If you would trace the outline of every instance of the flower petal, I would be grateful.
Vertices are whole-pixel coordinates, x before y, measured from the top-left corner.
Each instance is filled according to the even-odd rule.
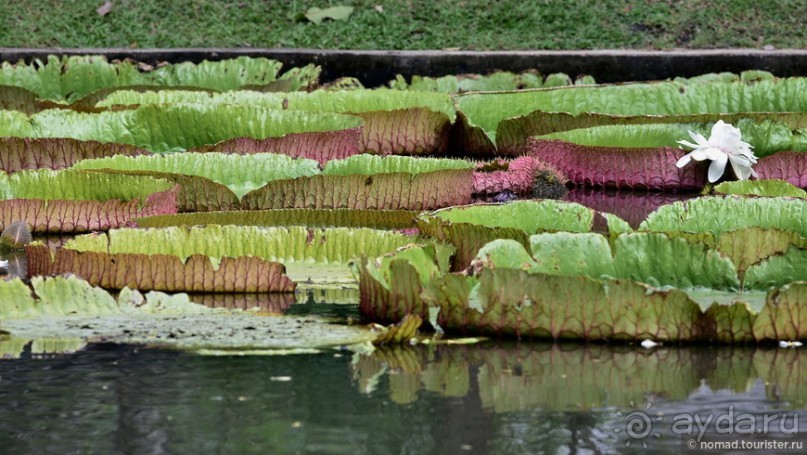
[[[730,124],[724,123],[721,119],[718,122],[714,124],[708,141],[709,145],[720,149],[727,153],[732,154],[736,153],[740,150],[743,143],[740,130]]]
[[[692,152],[689,153],[682,157],[676,162],[676,167],[681,168],[685,166],[691,162],[692,158]]]
[[[690,130],[688,132],[691,138],[696,141],[696,142],[699,146],[703,146],[708,144],[708,140],[702,135],[698,133],[696,133]]]
[[[695,149],[701,146],[702,145],[696,144],[694,144],[688,141],[684,140],[680,140],[676,142],[681,145]]]
[[[734,156],[729,156],[731,164],[735,174],[739,180],[748,180],[751,175],[757,176],[751,167],[749,163],[740,160]]]
[[[721,153],[717,158],[718,159],[713,159],[708,172],[708,179],[710,183],[715,182],[721,178],[725,171],[726,164],[728,160],[729,156]]]
[[[703,148],[702,150],[706,158],[713,161],[720,160],[726,161],[728,155],[721,150],[713,147]]]

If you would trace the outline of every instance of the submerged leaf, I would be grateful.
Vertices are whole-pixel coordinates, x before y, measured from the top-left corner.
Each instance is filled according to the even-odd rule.
[[[421,317],[416,315],[405,315],[399,323],[385,327],[381,333],[373,341],[373,345],[387,345],[408,343],[413,338],[417,335],[417,331],[423,321]]]

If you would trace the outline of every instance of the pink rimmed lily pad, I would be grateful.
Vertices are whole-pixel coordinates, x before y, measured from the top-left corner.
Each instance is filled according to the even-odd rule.
[[[68,138],[34,138],[4,137],[0,140],[0,169],[9,174],[23,170],[36,169],[51,169],[56,170],[70,167],[76,162],[81,160],[106,157],[116,155],[122,155],[133,156],[150,154],[150,152],[128,144],[104,143],[93,141],[85,141]]]
[[[0,226],[6,226],[15,221],[22,220],[32,227],[32,233],[78,233],[105,230],[128,225],[133,220],[141,217],[176,213],[177,188],[148,195],[144,200],[138,199],[123,201],[116,199],[104,201],[17,199],[0,201]]]
[[[402,155],[440,155],[445,153],[448,148],[451,123],[447,115],[441,112],[436,112],[426,108],[414,107],[412,108],[383,111],[357,112],[353,114],[363,118],[364,122],[361,148],[363,152],[385,155],[395,154]]]
[[[675,164],[686,152],[680,149],[669,147],[641,148],[627,148],[586,146],[559,140],[548,140],[529,138],[529,153],[538,159],[559,169],[572,183],[579,185],[623,189],[678,190],[699,190],[706,184],[706,166],[686,166],[679,169]]]
[[[334,159],[343,159],[361,152],[364,148],[362,135],[363,127],[359,127],[333,131],[296,133],[287,134],[281,137],[273,137],[262,139],[258,139],[243,137],[226,140],[213,145],[209,145],[190,149],[189,152],[215,152],[231,154],[242,154],[275,153],[284,154],[294,158],[306,158],[315,160],[322,164]]]
[[[485,196],[497,194],[505,191],[509,191],[517,195],[532,194],[536,177],[539,172],[544,171],[554,174],[561,185],[565,183],[565,178],[554,167],[543,162],[532,156],[524,156],[510,160],[498,159],[488,163],[480,163],[474,173],[474,194],[478,196]]]
[[[791,184],[801,188],[807,188],[807,153],[803,152],[798,152],[787,151],[780,152],[761,158],[754,167],[760,179],[779,179],[784,180]]]

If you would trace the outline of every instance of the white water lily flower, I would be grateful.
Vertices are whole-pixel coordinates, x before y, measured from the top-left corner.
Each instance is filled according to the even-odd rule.
[[[713,125],[709,140],[699,134],[688,131],[695,143],[683,140],[677,142],[683,145],[694,149],[678,161],[675,165],[680,168],[690,163],[691,160],[700,161],[708,159],[712,161],[709,168],[708,175],[709,182],[716,182],[724,173],[727,162],[731,162],[735,174],[739,180],[748,180],[751,176],[758,177],[752,167],[758,160],[751,150],[752,146],[748,143],[741,140],[741,131],[737,128],[720,120]]]

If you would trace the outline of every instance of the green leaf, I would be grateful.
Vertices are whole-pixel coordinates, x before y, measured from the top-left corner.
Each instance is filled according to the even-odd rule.
[[[308,93],[262,93],[251,91],[236,91],[218,94],[187,91],[133,92],[115,92],[97,106],[187,103],[200,103],[207,106],[218,105],[239,105],[255,109],[264,108],[292,111],[298,110],[314,112],[352,114],[360,116],[364,121],[361,149],[367,152],[383,154],[438,154],[447,152],[450,123],[455,118],[455,110],[449,95],[437,93],[413,92],[383,89],[371,90],[361,90],[337,91],[321,90]]]
[[[414,211],[374,210],[326,209],[321,210],[311,209],[282,209],[274,210],[195,213],[147,217],[135,220],[139,227],[197,226],[213,224],[224,225],[263,226],[304,226],[312,228],[341,227],[366,227],[376,229],[409,229],[415,226],[414,218],[421,212]]]
[[[107,234],[75,237],[54,253],[42,246],[27,246],[30,274],[47,275],[71,272],[80,275],[93,284],[115,289],[125,286],[168,291],[211,292],[288,292],[294,290],[294,284],[287,279],[323,284],[356,285],[347,265],[349,260],[360,255],[379,256],[393,251],[413,241],[411,237],[397,233],[360,228],[308,229],[304,227],[270,228],[210,225],[206,227],[147,229],[116,229]]]
[[[651,233],[637,233],[619,236],[615,241],[614,250],[614,268],[616,277],[628,278],[654,286],[673,286],[679,288],[688,288],[698,286],[727,290],[739,289],[740,285],[735,265],[717,251],[702,244],[692,243],[683,238]]]
[[[216,62],[206,61],[196,64],[185,62],[152,69],[147,67],[138,68],[136,64],[127,61],[110,63],[103,56],[71,56],[63,57],[49,56],[46,63],[36,59],[32,64],[18,63],[13,65],[5,61],[0,68],[0,85],[9,85],[26,88],[45,99],[74,101],[101,88],[142,85],[165,86],[192,86],[220,90],[234,90],[243,86],[264,85],[275,81],[281,66],[279,62],[263,58],[240,57]]]
[[[687,84],[676,82],[637,83],[614,85],[582,86],[503,93],[467,94],[457,96],[458,108],[470,119],[470,125],[481,127],[489,137],[495,141],[497,127],[502,120],[528,114],[536,110],[574,114],[586,112],[625,115],[662,115],[712,113],[757,112],[804,112],[807,108],[807,98],[804,94],[807,87],[807,78],[789,78],[750,84],[735,82],[722,82]]]
[[[615,241],[614,275],[618,277],[637,275],[644,281],[674,282],[691,287],[683,290],[653,287],[626,278],[597,280],[586,276],[557,276],[568,273],[594,274],[598,264],[609,266],[610,251],[604,237],[595,242],[594,234],[538,234],[531,239],[541,252],[530,257],[518,242],[497,239],[481,251],[472,273],[451,274],[436,268],[429,254],[400,256],[389,262],[388,273],[380,274],[377,270],[390,256],[354,264],[361,281],[361,312],[364,317],[393,322],[408,314],[438,314],[434,323],[448,331],[468,334],[562,339],[625,340],[711,341],[735,343],[804,339],[806,281],[794,282],[767,291],[737,292],[713,289],[721,285],[725,288],[736,287],[733,265],[715,252],[684,238],[651,234],[626,234]],[[576,260],[577,256],[562,253],[583,250],[576,245],[599,245],[599,255],[589,249],[587,261]],[[803,253],[799,253],[794,269],[806,270]]]
[[[683,202],[678,202],[660,207],[657,211],[650,214],[640,226],[638,230],[653,231],[667,231],[708,232],[717,236],[721,233],[747,227],[772,228],[792,231],[807,237],[807,201],[800,199],[778,198],[760,198],[733,196],[724,197],[702,197]]]
[[[588,146],[632,148],[663,147],[678,147],[677,140],[689,140],[689,131],[709,137],[712,125],[703,123],[665,123],[663,124],[614,125],[608,125],[577,129],[542,135],[539,139],[556,139]],[[807,151],[807,131],[798,130],[792,131],[787,125],[766,120],[759,123],[749,119],[742,119],[734,124],[742,131],[743,140],[750,143],[758,157],[767,156],[779,151]]]
[[[33,352],[66,352],[73,351],[90,342],[132,344],[163,348],[202,350],[221,350],[232,353],[274,354],[350,345],[372,341],[376,335],[359,326],[344,326],[328,324],[322,319],[310,317],[261,317],[251,312],[211,309],[192,303],[187,294],[168,295],[151,291],[144,296],[139,291],[125,289],[115,298],[103,289],[91,286],[85,281],[71,277],[32,278],[33,291],[18,279],[0,281],[0,314],[3,318],[3,327],[12,333],[15,339],[36,340],[31,348]],[[1,340],[0,350],[15,355],[22,351],[7,346],[7,340]],[[70,342],[51,340],[52,333],[58,333]],[[127,323],[120,324],[125,314]]]
[[[436,218],[445,222],[454,223],[466,223],[491,227],[515,228],[530,234],[546,230],[561,230],[575,232],[586,232],[591,229],[594,213],[591,209],[578,204],[549,200],[539,201],[518,201],[505,204],[491,204],[443,209],[423,216],[423,218]]]
[[[448,269],[447,258],[453,250],[451,246],[437,245],[411,245],[378,258],[370,258],[363,256],[351,262],[350,267],[360,286],[360,292],[363,297],[360,301],[360,310],[363,316],[368,317],[377,322],[390,323],[399,321],[407,314],[417,315],[425,319],[429,317],[429,310],[420,297],[423,286]]]
[[[538,266],[528,271],[555,275],[576,276],[581,275],[596,278],[615,276],[615,266],[608,240],[602,234],[590,233],[584,233],[576,234],[563,232],[538,234],[530,237],[530,245],[532,254]]]
[[[74,165],[73,169],[109,169],[127,171],[149,171],[198,176],[208,178],[229,188],[240,198],[247,193],[263,186],[270,181],[317,175],[319,171],[318,163],[312,160],[294,159],[284,155],[272,154],[238,155],[214,153],[177,153],[173,154],[130,157],[118,156],[82,161]]]
[[[539,265],[529,254],[521,243],[515,240],[507,239],[497,239],[483,246],[477,254],[471,267],[505,268],[521,270],[535,270],[539,269]]]
[[[179,151],[199,146],[215,144],[227,139],[246,137],[261,139],[279,137],[293,133],[315,133],[355,128],[361,125],[362,120],[358,117],[316,112],[291,112],[254,106],[209,104],[177,104],[173,105],[146,105],[132,110],[112,111],[91,114],[62,110],[48,110],[30,116],[31,130],[27,135],[34,137],[66,137],[134,145],[155,152]]]
[[[467,170],[474,169],[474,164],[466,160],[453,159],[419,158],[400,156],[389,156],[383,157],[368,155],[356,155],[346,159],[330,161],[321,172],[325,175],[337,175],[341,176],[354,175],[372,175],[394,173],[405,173],[415,175],[444,170]]]
[[[794,197],[807,198],[807,192],[785,181],[776,179],[769,180],[754,180],[723,182],[714,187],[714,192],[720,194],[751,195],[771,197]]]
[[[347,20],[352,13],[354,9],[353,7],[345,6],[336,6],[323,9],[313,7],[308,9],[305,14],[305,18],[316,24],[320,24],[324,19],[337,20]]]
[[[310,92],[282,93],[263,93],[255,91],[243,90],[218,93],[184,90],[169,90],[138,92],[134,91],[115,91],[96,105],[100,107],[118,105],[170,104],[178,103],[189,104],[203,103],[208,104],[246,105],[284,110],[300,110],[352,114],[366,112],[402,110],[412,108],[425,108],[431,111],[444,114],[453,121],[456,112],[452,100],[447,94],[435,93],[411,92],[387,89],[361,89],[346,91],[331,91],[321,90]]]
[[[788,248],[783,254],[771,256],[765,260],[748,267],[745,275],[744,286],[750,289],[767,289],[774,287],[782,286],[797,281],[807,281],[807,244],[800,248],[795,246]]]
[[[212,257],[224,257],[255,256],[289,264],[297,262],[307,263],[316,262],[342,264],[355,257],[362,255],[379,256],[409,243],[412,238],[402,234],[363,228],[307,229],[303,227],[283,227],[265,228],[249,226],[224,226],[210,225],[205,227],[148,229],[117,229],[106,234],[91,236],[78,236],[65,244],[65,248],[81,251],[90,251],[116,253],[170,254],[184,259],[193,254],[202,254]]]
[[[561,339],[630,339],[679,340],[700,338],[702,328],[695,323],[701,309],[682,292],[677,290],[659,291],[631,281],[611,281],[606,284],[586,277],[567,277],[528,273],[523,271],[503,269],[483,269],[478,278],[455,275],[444,275],[434,279],[421,296],[428,304],[440,307],[438,325],[449,331],[464,331],[468,333]],[[479,300],[477,304],[470,299],[475,295]]]
[[[594,211],[582,205],[552,200],[515,201],[507,204],[490,204],[448,208],[421,215],[417,221],[419,229],[425,234],[453,244],[458,250],[453,264],[456,270],[468,267],[481,247],[489,242],[501,238],[514,239],[526,246],[528,236],[539,232],[556,231],[587,232],[591,230],[594,218]]]
[[[471,74],[467,75],[449,75],[436,78],[414,75],[409,85],[401,75],[389,83],[391,88],[401,90],[423,91],[453,94],[474,91],[496,91],[519,90],[571,84],[570,78],[566,74],[550,75],[545,78],[538,73],[529,71],[517,74],[503,71],[499,71],[486,75]]]
[[[9,136],[22,137],[31,135],[31,127],[28,115],[22,112],[14,110],[0,110],[0,136],[5,137]]]
[[[773,255],[785,253],[791,246],[807,249],[807,239],[794,232],[777,229],[764,229],[757,227],[751,227],[720,233],[717,237],[717,247],[720,252],[730,258],[737,268],[739,277],[743,279],[746,271],[749,267]]]
[[[384,161],[377,167],[365,166],[367,160],[357,159],[343,166],[335,164],[336,171],[349,173],[346,175],[318,175],[304,178],[277,180],[247,194],[242,200],[242,208],[255,210],[295,208],[304,209],[359,209],[382,210],[426,210],[470,203],[473,190],[472,169],[448,169],[414,174],[398,172],[384,174]],[[368,175],[350,172],[370,172],[377,169],[383,173]],[[413,162],[410,170],[417,172],[419,167]],[[399,160],[394,159],[385,162],[392,163]],[[426,162],[423,170],[429,170]],[[365,158],[361,154],[356,158]]]
[[[145,177],[138,177],[119,175],[107,175],[69,170],[56,171],[46,170],[18,172],[7,177],[0,173],[0,193],[3,199],[31,199],[54,200],[103,201],[114,199],[125,201],[144,199],[152,194],[172,189],[173,185],[166,181]]]

